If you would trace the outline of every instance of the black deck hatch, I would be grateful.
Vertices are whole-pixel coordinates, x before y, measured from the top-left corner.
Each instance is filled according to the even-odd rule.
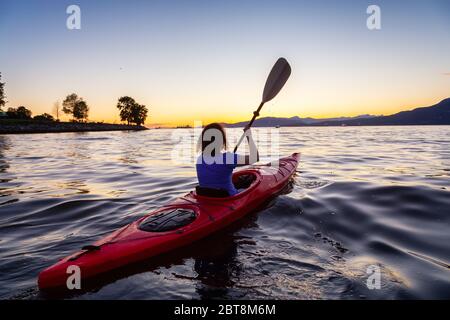
[[[153,215],[151,215],[145,219],[139,224],[138,228],[143,231],[152,232],[163,232],[175,230],[179,228],[187,225],[191,223],[195,220],[196,216],[195,212],[191,209],[181,208],[176,208],[174,209],[168,209]]]

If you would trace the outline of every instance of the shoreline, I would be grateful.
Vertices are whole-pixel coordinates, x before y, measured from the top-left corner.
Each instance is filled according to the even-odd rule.
[[[46,122],[24,121],[19,121],[16,123],[9,123],[5,121],[0,121],[0,134],[25,134],[48,133],[80,132],[117,131],[136,131],[147,130],[149,129],[143,126],[119,124],[97,123],[87,123],[65,122]]]

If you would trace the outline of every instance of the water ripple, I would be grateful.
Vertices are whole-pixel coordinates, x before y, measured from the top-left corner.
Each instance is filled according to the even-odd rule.
[[[57,295],[56,298],[97,299],[229,299],[233,298],[258,299],[450,299],[450,214],[450,127],[389,127],[331,128],[280,128],[280,153],[284,155],[297,151],[302,151],[302,161],[290,193],[279,197],[258,213],[252,214],[219,233],[173,253],[135,265],[99,279],[95,284],[71,296]],[[193,189],[196,183],[194,166],[190,163],[175,164],[170,161],[175,142],[171,139],[172,130],[159,129],[144,132],[74,133],[0,136],[0,284],[0,298],[43,299],[56,297],[39,292],[36,285],[36,278],[39,272],[62,257],[126,224]],[[375,266],[381,271],[381,287],[375,291],[367,287],[368,269]],[[232,129],[228,132],[233,139],[239,137],[240,131]],[[192,132],[184,129],[176,133],[192,136]]]

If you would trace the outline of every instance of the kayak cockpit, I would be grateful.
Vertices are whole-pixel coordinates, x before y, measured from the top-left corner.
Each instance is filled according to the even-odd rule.
[[[225,200],[230,201],[230,200],[239,198],[247,194],[253,190],[260,183],[261,179],[260,173],[258,171],[250,169],[234,172],[232,178],[235,188],[240,191],[236,195],[230,196],[228,194],[225,190],[218,189],[212,190],[205,190],[204,188],[196,187],[196,190],[192,192],[193,196],[200,199],[205,198]]]

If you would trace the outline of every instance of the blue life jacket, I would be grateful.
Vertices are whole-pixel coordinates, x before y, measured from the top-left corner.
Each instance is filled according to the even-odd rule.
[[[234,168],[236,168],[237,164],[238,155],[231,152],[224,152],[226,153],[221,153],[213,157],[200,155],[197,160],[196,166],[198,181],[200,186],[206,188],[222,189],[227,191],[230,196],[237,194],[238,192],[232,181],[232,173]]]

